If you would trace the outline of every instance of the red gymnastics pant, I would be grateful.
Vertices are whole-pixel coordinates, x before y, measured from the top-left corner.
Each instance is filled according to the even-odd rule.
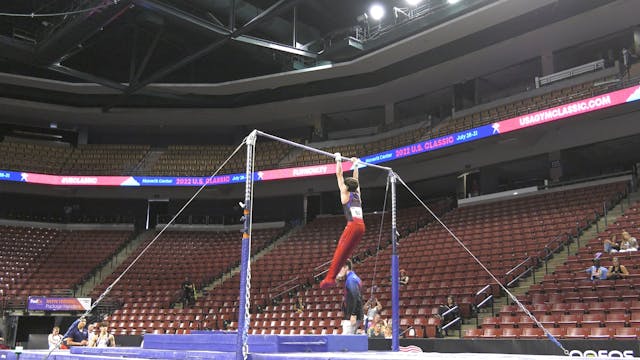
[[[324,283],[332,284],[335,283],[335,279],[338,274],[345,263],[362,239],[365,231],[365,225],[363,219],[355,219],[352,221],[348,222],[340,238],[332,259],[331,265],[325,277]]]

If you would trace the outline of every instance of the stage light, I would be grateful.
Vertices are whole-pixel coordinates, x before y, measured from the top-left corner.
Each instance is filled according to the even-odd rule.
[[[411,6],[415,6],[422,2],[422,0],[406,0],[406,3]]]
[[[385,14],[385,10],[383,6],[379,4],[373,4],[369,9],[369,15],[373,20],[377,21],[381,20],[384,16]]]
[[[460,1],[458,0],[448,0],[448,3],[452,5],[457,3]]]

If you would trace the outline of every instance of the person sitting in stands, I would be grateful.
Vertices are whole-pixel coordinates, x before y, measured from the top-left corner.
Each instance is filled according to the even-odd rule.
[[[439,310],[439,314],[442,319],[442,324],[445,325],[460,316],[460,312],[459,308],[452,295],[448,295],[446,304],[440,306]],[[460,325],[459,326],[459,322],[451,326],[448,328],[454,329],[458,329]],[[448,335],[445,329],[445,336],[449,336]]]
[[[637,251],[638,249],[638,242],[636,238],[635,237],[631,237],[629,233],[627,231],[623,231],[622,234],[623,239],[620,244],[620,252],[626,252]]]
[[[195,305],[195,299],[196,301],[195,294],[195,288],[194,284],[190,281],[189,277],[185,277],[185,279],[183,283],[182,284],[182,293],[183,293],[182,297],[183,309],[185,309],[194,305]]]
[[[99,323],[95,322],[90,324],[87,327],[88,338],[87,340],[89,345],[98,335],[99,329]]]
[[[62,335],[59,334],[59,327],[55,326],[52,330],[52,333],[48,335],[48,342],[49,350],[56,349],[58,349],[62,341]]]
[[[630,274],[625,266],[620,264],[618,257],[613,257],[612,261],[612,265],[608,269],[608,279],[614,280],[627,278],[626,277]]]
[[[402,269],[400,271],[399,277],[399,281],[400,285],[407,285],[409,282],[409,277],[407,274],[406,270]]]
[[[366,313],[365,322],[365,329],[368,330],[373,326],[376,316],[379,318],[379,312],[383,309],[380,303],[374,295],[365,303],[364,310],[365,315]]]
[[[90,341],[88,346],[93,347],[101,347],[99,348],[108,347],[116,347],[115,339],[114,335],[108,333],[108,322],[104,322],[99,325],[99,333]]]
[[[607,253],[614,253],[619,251],[620,249],[620,245],[616,240],[616,235],[613,235],[611,239],[605,239],[604,242],[604,251]]]
[[[294,306],[294,308],[297,313],[301,313],[305,310],[305,306],[303,300],[301,296],[300,295],[297,299],[296,303]]]
[[[383,323],[380,321],[374,325],[369,328],[367,335],[371,338],[384,338],[385,336],[383,327]]]
[[[586,270],[586,271],[589,275],[590,280],[606,280],[607,278],[608,269],[603,266],[601,266],[599,257],[593,259],[593,265],[587,269]]]
[[[393,331],[392,320],[387,320],[389,321],[384,320],[383,322],[382,320],[382,327],[385,339],[391,339]]]

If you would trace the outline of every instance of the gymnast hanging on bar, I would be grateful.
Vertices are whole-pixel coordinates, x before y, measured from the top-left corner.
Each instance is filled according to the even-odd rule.
[[[347,260],[360,242],[365,231],[365,225],[363,219],[363,215],[360,190],[358,178],[358,166],[359,159],[352,157],[353,176],[344,179],[340,153],[335,153],[336,165],[336,174],[338,186],[340,190],[341,203],[347,220],[347,224],[340,238],[337,246],[330,266],[324,279],[321,283],[321,288],[328,288],[336,285],[336,277]]]

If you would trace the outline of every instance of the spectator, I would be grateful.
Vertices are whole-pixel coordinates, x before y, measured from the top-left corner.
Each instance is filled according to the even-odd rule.
[[[599,257],[593,259],[593,265],[587,269],[586,270],[586,271],[589,275],[590,280],[606,280],[607,278],[608,269],[603,266],[601,266]]]
[[[87,326],[88,339],[88,344],[90,344],[95,337],[97,337],[99,330],[99,323],[95,322],[93,323],[92,323]]]
[[[59,332],[59,327],[55,326],[52,330],[51,334],[48,335],[48,342],[49,350],[55,349],[59,348],[62,342],[62,337]]]
[[[608,269],[608,275],[607,273],[608,279],[614,280],[627,278],[626,277],[630,274],[625,266],[620,264],[618,257],[613,257],[612,261],[612,265]]]
[[[375,323],[375,325],[371,326],[368,331],[367,334],[369,338],[384,338],[385,336],[383,326],[383,322],[379,321],[379,322]]]
[[[455,301],[454,297],[452,295],[448,295],[447,299],[447,303],[440,306],[438,313],[442,320],[443,326],[454,320],[460,316],[460,310],[458,305]],[[454,329],[458,329],[461,324],[457,323],[448,328]],[[448,336],[446,329],[445,331],[445,336]]]
[[[63,337],[63,343],[66,347],[77,346],[87,346],[88,342],[88,333],[86,327],[86,320],[83,316],[72,323],[68,330],[66,332]]]
[[[638,249],[638,242],[636,238],[635,237],[631,237],[629,233],[627,231],[623,231],[622,234],[623,239],[620,244],[620,252],[626,252],[637,251]]]
[[[298,313],[302,313],[305,309],[305,305],[301,296],[298,296],[296,303],[294,306],[295,311]]]
[[[365,320],[365,330],[369,330],[373,324],[374,320],[379,313],[383,309],[380,303],[374,295],[365,303],[363,311],[366,315]]]
[[[89,343],[89,347],[116,347],[115,339],[114,335],[108,333],[108,322],[103,322],[99,324],[99,332]]]
[[[630,61],[631,61],[630,57],[630,53],[628,49],[624,48],[623,48],[621,52],[622,52],[623,73],[622,75],[623,79],[626,74],[628,78],[630,78]]]
[[[604,242],[604,251],[607,253],[614,253],[619,251],[620,249],[620,245],[616,240],[616,235],[613,235],[611,239],[605,239]]]
[[[400,272],[399,281],[400,285],[407,285],[409,282],[409,277],[405,269],[401,269]]]
[[[194,284],[190,281],[189,277],[185,277],[185,279],[183,283],[182,284],[182,293],[183,293],[182,297],[183,309],[185,309],[194,305],[195,303],[195,288]]]
[[[382,327],[385,339],[391,339],[392,337],[392,331],[393,329],[392,324],[392,320],[386,321],[382,321]]]

